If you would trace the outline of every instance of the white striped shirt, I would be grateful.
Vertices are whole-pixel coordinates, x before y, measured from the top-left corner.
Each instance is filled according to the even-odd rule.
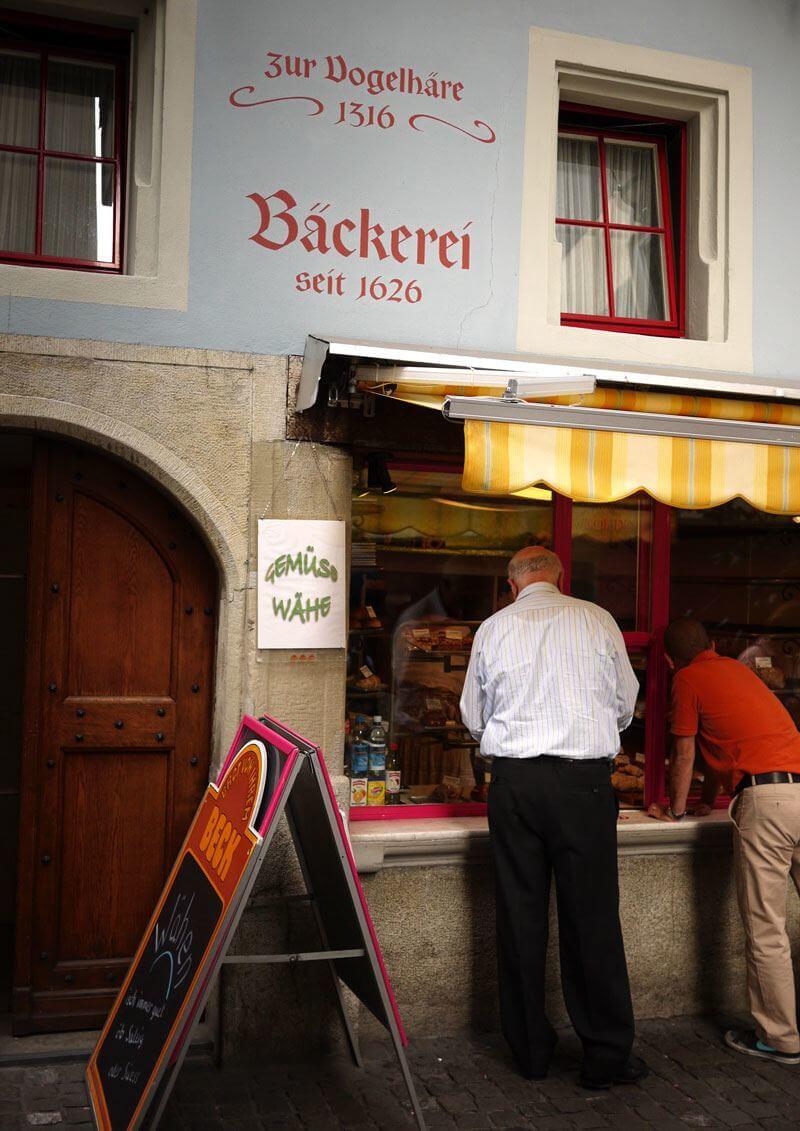
[[[579,759],[615,756],[619,749],[619,732],[630,724],[639,689],[620,630],[610,613],[596,605],[563,595],[554,585],[538,581],[524,588],[514,603],[489,617],[476,632],[460,704],[463,723],[480,742],[483,755],[521,758],[548,755]]]

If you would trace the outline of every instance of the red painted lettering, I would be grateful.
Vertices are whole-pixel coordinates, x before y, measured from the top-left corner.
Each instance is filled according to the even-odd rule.
[[[298,223],[290,211],[296,207],[297,201],[285,190],[279,190],[266,198],[257,193],[249,194],[248,198],[256,204],[260,211],[261,226],[258,231],[249,238],[261,246],[271,250],[279,250],[291,243],[298,237]],[[273,221],[282,223],[284,227],[283,238],[280,242],[266,237],[266,233],[272,225]],[[285,208],[273,216],[269,202],[274,200],[284,204]]]

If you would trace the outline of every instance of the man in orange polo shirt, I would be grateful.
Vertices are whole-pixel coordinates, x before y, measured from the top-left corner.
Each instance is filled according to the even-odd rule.
[[[734,826],[735,867],[739,905],[745,931],[748,990],[756,1030],[727,1032],[724,1039],[730,1047],[749,1055],[789,1064],[800,1064],[800,1043],[790,945],[786,929],[786,888],[789,874],[800,892],[800,736],[785,708],[753,671],[738,661],[716,655],[703,624],[683,617],[670,623],[663,642],[674,674],[671,703],[671,729],[675,742],[670,771],[670,807],[665,813],[653,805],[651,815],[670,820],[681,820],[686,813],[697,744],[709,776],[702,800],[712,806],[720,783],[733,797],[730,811]]]

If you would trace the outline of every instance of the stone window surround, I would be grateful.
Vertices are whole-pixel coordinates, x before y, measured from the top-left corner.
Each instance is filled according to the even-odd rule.
[[[488,825],[486,817],[359,821],[350,825],[349,834],[359,874],[368,874],[395,867],[419,867],[463,865],[474,860],[488,858],[490,852]],[[689,817],[679,822],[660,822],[647,817],[643,812],[632,811],[624,814],[618,824],[619,855],[676,855],[715,848],[730,849],[732,826],[725,809],[714,811],[710,816],[698,819]]]
[[[122,274],[5,264],[0,264],[0,295],[148,308],[186,310],[188,301],[190,212],[196,40],[197,0],[151,0],[148,6],[139,0],[51,0],[44,4],[6,0],[6,6],[62,18],[133,28],[134,32],[131,71],[131,105],[124,241],[126,263]]]
[[[533,27],[530,39],[525,145],[517,349],[551,356],[671,365],[735,372],[752,372],[753,145],[752,140],[752,84],[750,68]],[[686,338],[666,338],[560,325],[561,249],[554,232],[558,106],[562,100],[636,113],[678,118],[687,122],[688,148],[686,270]]]

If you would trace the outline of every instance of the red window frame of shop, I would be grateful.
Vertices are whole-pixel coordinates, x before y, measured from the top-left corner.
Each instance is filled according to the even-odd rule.
[[[0,47],[38,56],[40,64],[39,121],[38,145],[34,148],[0,143],[0,151],[37,156],[35,251],[30,253],[0,249],[0,263],[88,271],[95,273],[121,273],[123,265],[123,225],[128,87],[129,47],[122,48],[125,34],[118,29],[35,16],[25,13],[1,11],[0,21],[20,25],[20,38],[0,37]],[[114,217],[114,254],[111,262],[45,255],[42,251],[46,159],[53,157],[113,167]],[[48,63],[51,56],[89,63],[101,63],[114,67],[114,153],[110,158],[46,149],[46,112]],[[45,43],[35,37],[36,29],[43,27],[52,32],[78,32],[99,46],[82,49]]]
[[[602,229],[604,234],[606,287],[609,315],[596,315],[561,312],[561,325],[654,336],[685,337],[686,181],[686,131],[684,123],[670,123],[680,127],[680,172],[679,229],[677,237],[679,253],[677,269],[676,264],[668,165],[665,139],[658,134],[644,132],[636,133],[590,126],[572,125],[559,126],[558,135],[596,136],[598,143],[603,219],[598,221],[580,220],[556,216],[555,224]],[[655,234],[664,236],[666,297],[671,318],[663,320],[620,318],[615,315],[611,233],[615,230]],[[614,223],[610,221],[606,169],[605,138],[655,145],[658,161],[662,227]]]
[[[667,797],[665,740],[668,710],[668,674],[662,636],[670,618],[671,507],[649,498],[652,519],[650,542],[641,542],[638,564],[636,630],[622,632],[629,653],[645,653],[647,660],[645,755],[644,810],[652,803],[665,804]],[[486,816],[487,806],[482,801],[404,806],[355,807],[350,810],[350,821],[401,820]],[[571,594],[572,540],[572,500],[556,493],[552,494],[552,544],[564,567],[562,586],[564,593]],[[412,470],[448,470],[463,473],[461,465],[444,462],[409,462],[397,460],[396,465]],[[724,806],[728,802],[721,797],[716,806]]]

